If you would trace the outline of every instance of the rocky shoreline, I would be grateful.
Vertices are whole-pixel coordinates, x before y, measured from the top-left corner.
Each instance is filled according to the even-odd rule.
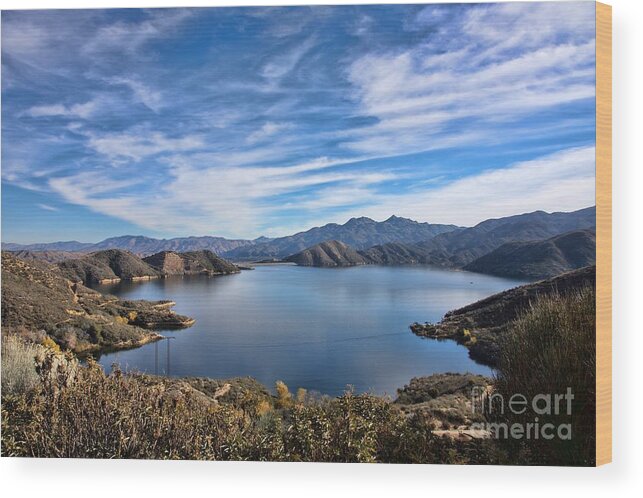
[[[172,301],[134,301],[124,300],[92,290],[81,283],[68,280],[57,267],[37,261],[22,260],[6,252],[2,252],[2,317],[3,333],[20,335],[35,342],[51,341],[61,348],[80,354],[138,347],[161,338],[154,330],[188,328],[195,323],[194,318],[178,314],[171,309],[176,303]]]
[[[427,322],[410,324],[410,329],[416,336],[441,340],[454,340],[469,349],[469,354],[472,359],[488,366],[496,367],[498,362],[499,340],[511,325],[513,321],[526,311],[537,298],[553,295],[563,296],[569,293],[578,291],[586,287],[595,287],[596,266],[590,266],[562,274],[556,277],[525,285],[519,286],[491,296],[461,308],[447,312],[441,321],[436,323]]]

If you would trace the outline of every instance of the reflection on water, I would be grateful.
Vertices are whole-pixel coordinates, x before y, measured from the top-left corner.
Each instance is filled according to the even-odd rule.
[[[437,321],[446,312],[520,283],[512,280],[464,272],[447,271],[424,267],[384,267],[372,266],[338,269],[309,268],[283,265],[267,265],[236,275],[216,277],[194,276],[178,277],[137,283],[125,282],[97,287],[99,291],[130,299],[170,299],[176,302],[176,312],[197,318],[196,324],[188,329],[163,333],[173,336],[171,347],[171,376],[204,376],[216,378],[251,376],[268,386],[281,379],[293,389],[300,387],[332,395],[339,394],[350,384],[359,392],[367,391],[392,395],[413,377],[440,372],[468,372],[490,374],[489,369],[472,361],[465,348],[453,342],[422,339],[413,335],[408,327],[413,321]],[[156,350],[160,374],[166,370],[166,344],[150,344],[137,349],[103,355],[99,362],[108,369],[115,361],[125,368],[154,373]]]

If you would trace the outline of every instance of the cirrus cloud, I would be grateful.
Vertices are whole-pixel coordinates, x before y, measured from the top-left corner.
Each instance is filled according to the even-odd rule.
[[[591,205],[593,169],[595,74],[594,8],[590,2],[530,3],[232,9],[146,9],[78,11],[20,11],[3,13],[3,183],[40,194],[41,204],[56,208],[58,202],[134,224],[142,231],[169,236],[208,233],[232,236],[255,237],[363,215],[384,219],[394,213],[423,221],[470,224],[485,216],[503,216],[535,209],[564,210]],[[67,208],[56,213],[68,238],[82,238]],[[46,208],[31,212],[35,220]],[[12,206],[3,211],[10,218]]]

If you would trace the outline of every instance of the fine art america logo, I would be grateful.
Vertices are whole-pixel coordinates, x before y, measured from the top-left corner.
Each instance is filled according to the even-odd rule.
[[[480,422],[472,424],[471,429],[485,431],[493,437],[499,439],[554,440],[552,439],[572,440],[572,427],[571,420],[574,395],[571,388],[567,387],[565,394],[537,394],[530,397],[520,393],[515,393],[507,399],[501,393],[494,393],[480,387],[474,387],[472,391],[472,411],[479,414],[483,414],[487,420],[493,420],[497,422]]]

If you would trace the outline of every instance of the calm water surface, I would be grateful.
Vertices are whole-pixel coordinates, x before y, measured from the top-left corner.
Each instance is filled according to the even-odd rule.
[[[385,267],[371,266],[335,269],[310,268],[285,265],[267,265],[235,275],[215,277],[189,276],[135,283],[127,282],[97,287],[101,291],[129,299],[172,300],[177,303],[175,311],[196,318],[196,324],[188,329],[161,333],[175,337],[171,342],[171,375],[222,378],[250,375],[269,387],[281,379],[293,390],[300,387],[330,395],[339,395],[350,384],[358,391],[392,395],[413,377],[442,372],[467,372],[489,374],[491,370],[469,359],[467,349],[451,341],[439,341],[419,338],[410,332],[409,325],[415,321],[437,321],[448,311],[508,288],[518,285],[518,281],[465,272],[448,271],[425,267]],[[116,361],[122,368],[155,373],[155,344],[150,344],[140,348],[103,355],[99,362],[107,369]],[[159,373],[165,373],[166,345],[159,342]]]

